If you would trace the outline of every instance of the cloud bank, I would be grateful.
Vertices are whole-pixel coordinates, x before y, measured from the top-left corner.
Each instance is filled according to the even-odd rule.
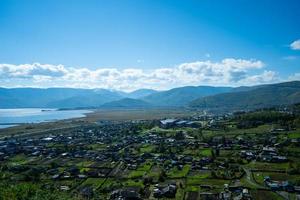
[[[227,58],[218,62],[214,62],[209,60],[186,63],[183,63],[173,67],[165,67],[149,70],[134,68],[121,69],[113,68],[100,68],[93,70],[86,68],[76,68],[59,65],[42,64],[38,63],[17,65],[9,64],[0,64],[0,86],[5,87],[22,87],[26,86],[33,87],[65,87],[88,88],[102,88],[129,91],[141,88],[149,88],[161,90],[182,86],[191,85],[239,86],[240,85],[252,85],[279,81],[277,74],[272,71],[268,71],[263,69],[265,65],[262,61],[256,60],[250,60]]]
[[[300,50],[300,39],[299,39],[295,41],[290,44],[290,48],[293,50]]]

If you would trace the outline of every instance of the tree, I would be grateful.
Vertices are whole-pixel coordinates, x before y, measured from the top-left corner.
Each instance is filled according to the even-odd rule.
[[[199,128],[198,131],[198,137],[199,139],[203,139],[203,132],[202,128]]]
[[[215,155],[216,157],[220,155],[220,149],[217,147],[215,151],[216,151]]]
[[[149,185],[153,182],[153,178],[151,177],[145,177],[143,180],[143,184],[145,185]]]
[[[178,140],[183,140],[185,137],[182,131],[178,131],[177,133],[176,131],[175,139]]]
[[[217,178],[217,176],[215,170],[211,170],[211,174],[212,178]]]
[[[159,175],[159,180],[160,182],[164,182],[165,180],[166,174],[164,170],[162,170]]]
[[[160,153],[164,153],[166,150],[165,144],[162,140],[159,145],[158,152]]]
[[[59,167],[58,163],[54,161],[53,160],[50,164],[50,166],[52,169],[55,168]]]
[[[40,175],[41,171],[40,170],[36,168],[33,168],[29,170],[25,173],[25,180],[30,181],[36,182],[40,180]]]
[[[215,153],[213,149],[211,149],[211,154],[213,159],[217,158],[216,157]]]

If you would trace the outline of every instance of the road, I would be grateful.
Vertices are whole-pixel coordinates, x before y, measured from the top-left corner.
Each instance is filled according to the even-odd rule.
[[[243,168],[246,174],[246,179],[248,183],[256,187],[256,188],[268,190],[270,189],[257,183],[256,182],[253,177],[253,173],[248,169],[244,167],[245,168]],[[284,199],[287,200],[289,200],[289,194],[287,192],[283,191],[278,191],[274,192],[276,193]]]
[[[257,188],[262,189],[269,189],[267,188],[266,187],[259,184],[254,180],[253,175],[251,171],[251,170],[248,169],[244,167],[243,168],[246,174],[246,181],[251,185],[252,185]]]

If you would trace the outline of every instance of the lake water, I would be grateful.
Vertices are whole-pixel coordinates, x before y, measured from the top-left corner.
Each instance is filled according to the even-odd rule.
[[[24,123],[35,123],[53,121],[67,119],[74,118],[85,117],[85,114],[93,111],[85,110],[62,110],[50,109],[28,108],[24,108],[22,109],[0,109],[0,128],[6,128],[17,124]]]
[[[17,126],[17,124],[7,124],[1,125],[0,123],[0,129],[2,129],[12,127]]]

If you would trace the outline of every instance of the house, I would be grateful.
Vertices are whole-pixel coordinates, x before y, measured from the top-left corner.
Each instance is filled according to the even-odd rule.
[[[176,194],[176,185],[171,184],[166,187],[162,189],[162,192],[163,196],[170,198],[174,198]]]
[[[214,200],[219,199],[219,194],[218,193],[206,192],[201,192],[200,195],[200,199],[203,200]]]
[[[224,191],[219,194],[219,199],[222,200],[231,200],[232,198],[232,193],[229,191]]]
[[[3,161],[5,156],[6,155],[2,152],[0,152],[0,161]]]
[[[300,186],[294,186],[294,191],[298,193],[300,193]]]
[[[60,178],[60,174],[56,174],[52,176],[52,179],[56,180]]]
[[[262,154],[275,155],[277,154],[277,152],[276,148],[272,147],[263,147],[262,152]]]
[[[224,191],[220,192],[219,197],[219,199],[224,200],[231,200],[232,198],[232,193],[229,189],[229,185],[228,184],[224,184]]]
[[[139,200],[143,199],[141,198],[139,193],[136,190],[128,188],[129,189],[117,190],[113,191],[111,194],[109,199],[112,200]]]
[[[67,169],[67,172],[71,174],[73,176],[78,175],[80,171],[78,167],[74,166],[71,166],[71,167]]]
[[[271,162],[287,162],[288,160],[286,156],[272,156]]]
[[[43,138],[42,141],[45,142],[49,142],[53,140],[53,137],[45,137],[47,138]]]
[[[295,190],[294,186],[289,183],[288,181],[276,181],[270,180],[272,179],[268,176],[266,176],[265,178],[264,176],[264,181],[267,187],[268,186],[271,190],[278,191],[284,191],[291,192],[295,191]]]
[[[94,193],[92,187],[87,186],[85,187],[84,187],[79,190],[79,194],[84,198],[87,199],[91,199],[93,197]]]
[[[232,199],[236,200],[252,200],[253,199],[250,194],[248,189],[244,188],[241,193],[240,193]]]
[[[156,198],[166,197],[169,198],[174,198],[176,194],[177,188],[176,183],[171,183],[166,186],[164,187],[157,186],[156,188],[154,188],[153,192],[153,196]]]
[[[241,158],[244,158],[248,160],[252,160],[256,158],[256,156],[253,152],[244,150],[243,149],[240,153]]]
[[[87,178],[87,176],[83,174],[79,174],[78,177],[79,179],[83,179]]]
[[[60,190],[65,191],[69,191],[70,189],[70,187],[68,186],[60,186]]]

